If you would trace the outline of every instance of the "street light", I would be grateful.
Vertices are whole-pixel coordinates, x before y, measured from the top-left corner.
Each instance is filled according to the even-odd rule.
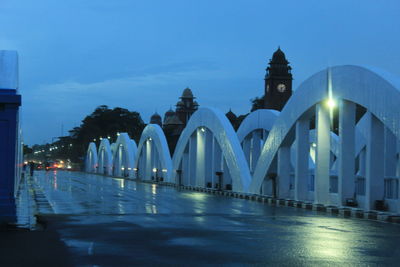
[[[326,105],[329,107],[327,108],[334,109],[337,105],[336,101],[332,98],[328,98],[326,102]]]

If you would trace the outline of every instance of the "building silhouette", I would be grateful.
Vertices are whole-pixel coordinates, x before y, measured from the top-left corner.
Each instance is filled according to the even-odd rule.
[[[151,116],[150,123],[151,124],[157,124],[161,127],[163,127],[162,120],[161,116],[156,112]]]
[[[284,53],[279,47],[274,53],[271,60],[269,61],[269,65],[266,70],[265,81],[264,108],[268,109],[272,109],[276,110],[281,111],[291,96],[292,94],[292,79],[291,69]]]
[[[177,142],[181,133],[185,127],[191,116],[197,110],[199,106],[194,97],[191,88],[185,88],[180,98],[176,105],[176,109],[175,111],[170,108],[164,115],[163,125],[162,125],[168,144],[171,155],[174,151]],[[161,116],[160,119],[161,122]]]

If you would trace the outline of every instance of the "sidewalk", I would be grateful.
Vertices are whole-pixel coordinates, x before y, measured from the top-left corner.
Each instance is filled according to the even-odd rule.
[[[55,229],[54,230],[46,217],[39,217],[37,223],[35,215],[36,206],[31,188],[29,174],[26,178],[22,178],[16,200],[18,221],[16,225],[0,226],[0,266],[72,266],[70,262],[70,256],[66,246]]]

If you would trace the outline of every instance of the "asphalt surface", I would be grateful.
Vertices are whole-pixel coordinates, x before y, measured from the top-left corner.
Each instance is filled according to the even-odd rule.
[[[46,201],[39,205],[39,212],[47,223],[60,237],[67,247],[71,263],[76,266],[100,266],[169,265],[173,266],[202,265],[226,265],[241,266],[245,265],[296,266],[352,266],[371,265],[400,266],[400,226],[393,224],[356,219],[340,218],[306,210],[287,207],[277,207],[246,200],[189,191],[180,191],[174,188],[94,175],[72,172],[36,172],[33,180],[37,189],[46,197]]]

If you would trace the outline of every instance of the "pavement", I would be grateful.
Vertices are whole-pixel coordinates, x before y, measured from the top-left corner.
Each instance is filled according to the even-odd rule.
[[[328,216],[324,213],[290,207],[274,206],[247,200],[190,191],[181,191],[176,188],[82,173],[58,171],[54,172],[36,172],[28,188],[34,188],[30,194],[36,204],[32,209],[39,215],[39,224],[43,227],[35,231],[0,231],[0,248],[0,262],[0,266],[105,266],[143,266],[154,265],[173,266],[202,265],[245,266],[261,265],[274,266],[355,266],[374,265],[397,266],[400,261],[400,225],[364,220]]]

